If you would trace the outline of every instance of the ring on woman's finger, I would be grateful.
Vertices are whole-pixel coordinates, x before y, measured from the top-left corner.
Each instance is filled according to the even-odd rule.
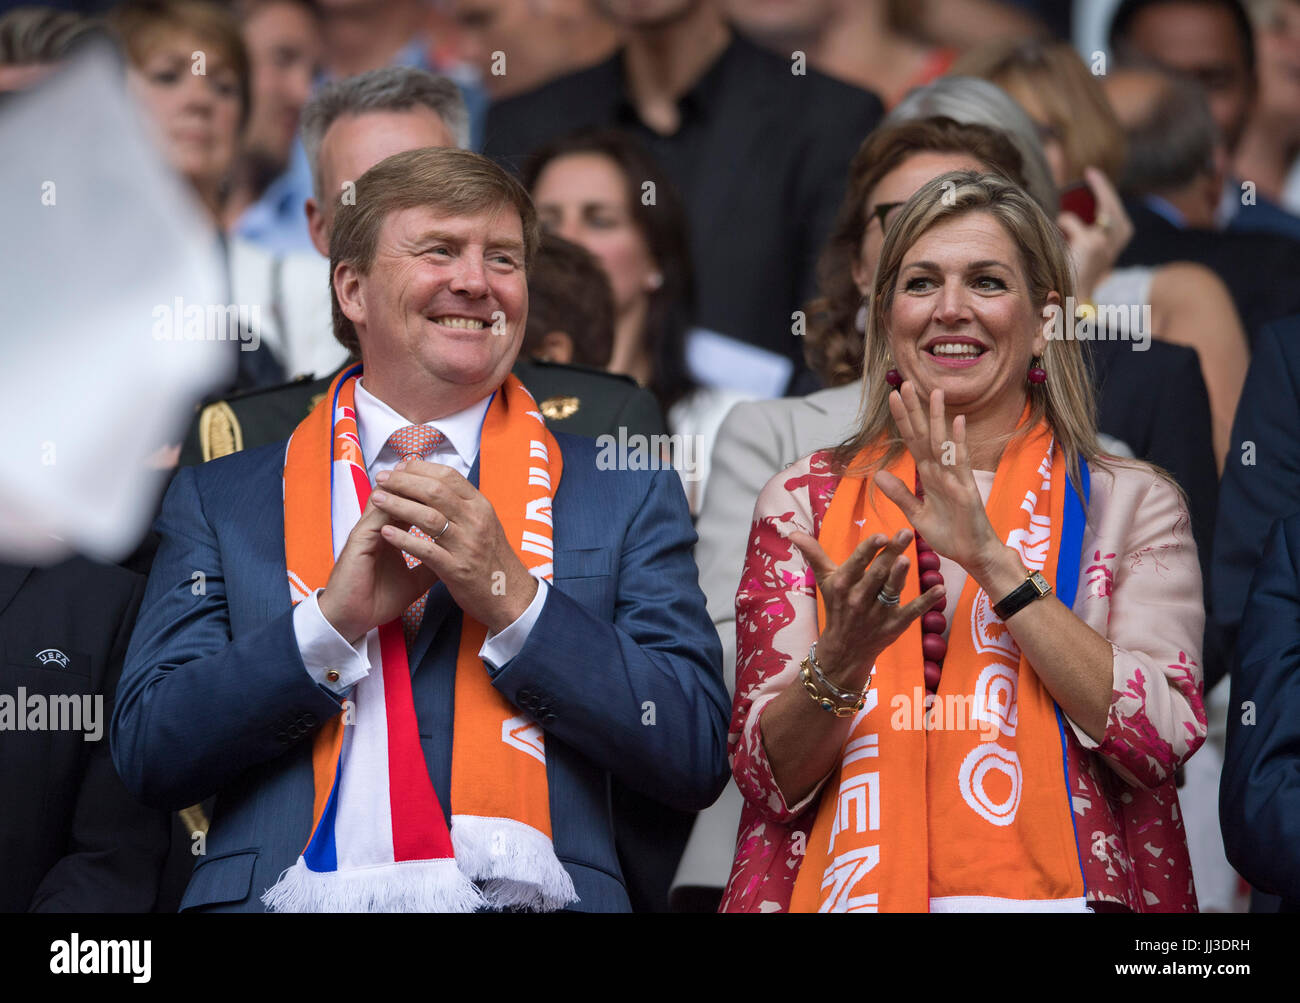
[[[901,598],[900,593],[892,593],[882,587],[876,598],[878,602],[888,606],[898,606]]]
[[[435,541],[439,539],[448,529],[450,525],[450,520],[447,519],[443,528],[437,533],[430,538]]]

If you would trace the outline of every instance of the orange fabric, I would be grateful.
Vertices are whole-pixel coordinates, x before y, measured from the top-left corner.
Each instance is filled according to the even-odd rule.
[[[548,793],[544,756],[523,752],[518,746],[542,746],[542,729],[529,721],[492,686],[478,653],[486,636],[486,627],[467,618],[462,629],[457,665],[451,805],[453,814],[517,819],[551,837]],[[552,582],[552,498],[562,473],[562,454],[528,390],[511,374],[484,419],[479,469],[480,491],[491,500],[509,542],[532,575]],[[494,569],[483,569],[483,575],[491,575]],[[528,477],[522,476],[525,459]]]
[[[515,819],[550,837],[549,800],[541,729],[510,704],[492,685],[478,652],[487,634],[485,625],[464,617],[456,668],[451,809],[454,815]],[[481,434],[479,491],[489,499],[517,556],[534,576],[552,581],[552,499],[562,473],[562,455],[531,395],[517,378],[510,374],[488,407]],[[354,416],[354,378],[339,385],[345,370],[295,432],[285,459],[286,552],[295,603],[326,583],[334,563],[331,533],[331,478],[334,463],[342,460],[366,470],[352,419],[334,431],[338,441],[330,443],[336,388],[339,411]],[[341,714],[325,724],[314,741],[314,827],[320,820],[335,780],[343,734]]]
[[[947,597],[956,603],[940,685],[932,708],[925,707],[920,620],[915,621],[876,661],[867,704],[854,720],[839,767],[824,787],[793,893],[791,911],[928,912],[932,899],[978,896],[1034,902],[1083,899],[1084,889],[1076,848],[1055,704],[991,608],[992,601],[970,576],[960,597]],[[1019,551],[1026,564],[1054,582],[1066,491],[1064,462],[1044,425],[1006,446],[986,509],[998,536]],[[866,536],[910,528],[898,508],[862,478],[843,478],[822,523],[819,541],[833,561],[842,563]],[[915,483],[915,463],[907,452],[887,468],[908,485]],[[913,562],[900,599],[905,604],[919,596],[918,578]],[[826,612],[818,596],[819,624]]]
[[[286,453],[284,476],[284,502],[286,514],[294,515],[285,519],[285,548],[294,605],[326,583],[335,563],[330,528],[330,493],[328,487],[335,447],[331,440],[333,416],[331,407],[341,374],[331,385],[328,391],[295,430]],[[312,753],[314,782],[313,831],[321,818],[334,783],[343,735],[343,717],[341,713],[324,724],[314,740]],[[364,468],[359,443],[355,447],[355,460]],[[353,406],[350,392],[346,406]]]

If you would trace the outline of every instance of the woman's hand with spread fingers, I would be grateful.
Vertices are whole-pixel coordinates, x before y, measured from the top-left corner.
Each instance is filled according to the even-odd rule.
[[[943,390],[932,391],[928,418],[911,381],[889,395],[889,407],[904,443],[915,461],[923,495],[919,497],[897,477],[883,470],[875,475],[876,484],[901,510],[906,518],[935,552],[954,561],[979,580],[986,569],[1005,559],[1006,549],[989,520],[972,471],[966,441],[965,416],[957,415],[949,429],[946,419]]]

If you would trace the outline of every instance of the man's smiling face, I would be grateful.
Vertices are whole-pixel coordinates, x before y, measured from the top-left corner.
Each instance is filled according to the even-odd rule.
[[[381,228],[373,263],[366,275],[341,261],[333,277],[341,306],[358,331],[367,389],[387,401],[424,399],[472,402],[493,393],[511,369],[522,343],[528,303],[521,219],[513,207],[506,205],[478,213],[454,216],[423,207],[391,212]]]

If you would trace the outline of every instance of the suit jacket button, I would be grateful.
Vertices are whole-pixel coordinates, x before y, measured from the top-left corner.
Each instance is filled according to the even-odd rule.
[[[285,731],[280,731],[275,734],[275,738],[282,744],[288,744],[289,738]]]
[[[303,716],[304,723],[308,726],[314,726],[317,722],[317,720],[313,714],[308,713]]]
[[[540,723],[545,724],[549,723],[555,720],[556,714],[548,709],[540,714],[539,721]]]

